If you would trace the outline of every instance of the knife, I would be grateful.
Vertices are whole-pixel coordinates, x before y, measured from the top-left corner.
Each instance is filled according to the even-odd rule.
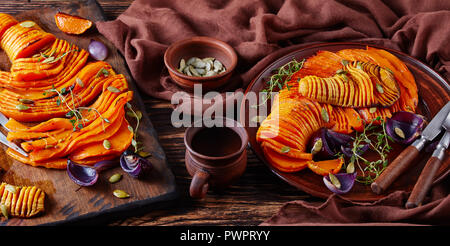
[[[14,143],[11,142],[7,140],[6,136],[2,133],[0,131],[0,142],[4,144],[10,148],[14,150],[27,157],[29,155],[25,151]]]
[[[0,112],[0,124],[8,131],[10,131],[10,129],[9,129],[5,126],[6,124],[9,120],[4,114]]]
[[[432,141],[441,131],[441,127],[444,120],[450,111],[450,100],[435,116],[422,133],[420,138],[416,140],[412,144],[402,151],[396,159],[390,164],[386,168],[378,178],[371,184],[371,188],[374,193],[380,194],[384,191],[406,170],[410,168],[413,162],[419,154],[427,142]]]
[[[407,208],[413,208],[419,206],[422,202],[424,198],[431,186],[434,178],[438,170],[441,165],[445,155],[445,151],[448,147],[450,142],[450,112],[446,118],[444,122],[443,126],[446,131],[444,135],[437,146],[431,157],[426,164],[421,173],[418,180],[415,185],[409,198],[405,206]]]
[[[0,133],[0,142],[4,144],[10,148],[14,150],[27,157],[29,155],[25,151],[14,143],[11,142],[7,140],[6,136],[1,132]],[[0,112],[0,123],[7,131],[11,131],[4,125],[9,121],[7,117]]]

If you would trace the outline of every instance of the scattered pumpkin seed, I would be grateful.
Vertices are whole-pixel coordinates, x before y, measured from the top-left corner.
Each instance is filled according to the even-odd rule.
[[[140,157],[145,158],[149,157],[153,154],[143,151],[139,151],[138,154]]]
[[[378,110],[377,109],[376,107],[373,107],[369,108],[369,110],[370,113],[374,113]]]
[[[341,60],[341,63],[343,66],[347,66],[349,62],[346,60]]]
[[[84,87],[84,85],[83,81],[79,78],[77,76],[76,81],[76,82],[80,87]]]
[[[377,91],[380,93],[384,93],[384,91],[383,87],[379,84],[377,82],[376,87]]]
[[[337,177],[334,174],[330,173],[329,172],[329,177],[332,184],[338,189],[342,188],[341,187],[341,184]]]
[[[55,61],[55,57],[51,56],[52,57],[49,57],[43,60],[42,63],[50,63],[54,61]]]
[[[2,203],[1,205],[0,203],[0,209],[3,216],[7,219],[8,219],[9,213],[9,206],[6,205]]]
[[[398,127],[394,127],[394,131],[400,138],[405,139],[405,135],[403,131],[399,128]]]
[[[119,173],[115,173],[117,174],[113,174],[109,179],[110,184],[111,183],[115,183],[121,180],[122,176],[123,175]]]
[[[325,108],[322,108],[321,113],[322,118],[327,124],[329,121],[329,117],[328,113]]]
[[[113,195],[117,197],[122,199],[124,198],[128,198],[131,196],[128,193],[122,190],[117,189],[113,191]]]
[[[103,145],[105,149],[109,150],[111,148],[111,144],[106,138],[103,142]]]
[[[34,101],[30,99],[26,99],[23,98],[19,99],[19,103],[20,102],[24,104],[33,104],[34,102]]]
[[[311,151],[311,154],[314,155],[320,152],[323,146],[323,142],[322,139],[318,139],[314,144]]]
[[[281,148],[281,152],[284,153],[288,153],[290,151],[290,147],[286,146],[284,146]]]
[[[32,21],[23,21],[25,22],[21,22],[20,25],[20,26],[28,28],[30,28],[36,25],[36,23]]]
[[[16,194],[17,190],[16,186],[8,184],[5,185],[5,190],[6,190],[14,194]]]
[[[121,91],[119,89],[113,86],[108,86],[107,89],[111,92],[115,93],[119,93]]]
[[[350,162],[347,167],[346,170],[347,173],[354,173],[355,171],[355,169],[354,162]]]
[[[29,108],[29,107],[23,104],[19,104],[15,106],[17,107],[16,108],[21,111],[24,110],[28,110]]]

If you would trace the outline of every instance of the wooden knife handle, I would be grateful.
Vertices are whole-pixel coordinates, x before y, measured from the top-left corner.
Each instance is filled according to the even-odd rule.
[[[419,150],[413,146],[409,146],[405,149],[404,149],[394,161],[388,165],[381,175],[371,184],[371,188],[374,193],[380,194],[384,191],[406,170],[411,166],[415,158],[420,154]]]
[[[406,204],[406,208],[413,208],[419,206],[422,202],[430,188],[438,170],[442,162],[438,157],[432,156],[428,161],[425,166],[420,175]]]

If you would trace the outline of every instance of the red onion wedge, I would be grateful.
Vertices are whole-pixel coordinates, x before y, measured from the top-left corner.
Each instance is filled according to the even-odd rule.
[[[350,135],[343,134],[341,133],[335,132],[326,128],[320,128],[312,137],[308,148],[312,151],[311,152],[316,160],[323,160],[332,159],[336,158],[336,154],[341,151],[341,147],[350,147],[350,144],[353,139]]]
[[[96,60],[100,60],[102,61],[106,59],[108,55],[108,49],[103,43],[92,39],[88,47],[88,50],[91,56]]]
[[[357,176],[357,175],[356,171],[352,173],[342,173],[334,174],[334,175],[338,180],[340,184],[340,188],[337,188],[331,181],[329,176],[325,176],[323,177],[323,181],[328,189],[334,193],[339,194],[344,194],[350,191],[351,190],[353,186]]]
[[[424,119],[419,115],[409,112],[403,111],[399,111],[394,114],[391,118],[387,119],[386,124],[386,133],[395,141],[407,145],[411,143],[421,134],[424,124]]]
[[[97,182],[99,176],[97,170],[91,167],[80,165],[68,159],[67,164],[67,173],[71,180],[75,182],[77,184],[81,186],[91,186]]]
[[[130,151],[125,151],[121,156],[120,160],[120,164],[121,168],[131,176],[135,178],[137,178],[141,177],[153,168],[150,162],[146,159]]]
[[[72,180],[77,184],[81,186],[90,186],[94,185],[97,181],[99,176],[99,172],[117,166],[118,162],[113,160],[103,161],[96,163],[93,167],[81,165],[69,159],[68,158],[67,165],[67,173],[71,180]]]

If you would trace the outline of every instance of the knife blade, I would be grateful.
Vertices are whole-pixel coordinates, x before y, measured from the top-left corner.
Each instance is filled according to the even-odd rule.
[[[420,152],[423,148],[427,142],[431,141],[439,135],[442,129],[442,124],[445,118],[450,111],[450,100],[434,117],[431,121],[423,131],[420,138],[416,140],[409,146],[402,151],[393,162],[389,164],[379,177],[371,184],[371,188],[373,192],[377,194],[381,194],[385,190],[403,173],[410,167],[414,160],[418,157]]]
[[[5,126],[6,124],[9,120],[4,114],[0,112],[0,125],[1,125],[8,131],[10,131],[10,129],[9,129]]]
[[[28,153],[27,153],[22,149],[14,143],[11,142],[7,140],[6,136],[2,133],[0,131],[0,142],[4,144],[14,150],[27,157],[28,155]]]

